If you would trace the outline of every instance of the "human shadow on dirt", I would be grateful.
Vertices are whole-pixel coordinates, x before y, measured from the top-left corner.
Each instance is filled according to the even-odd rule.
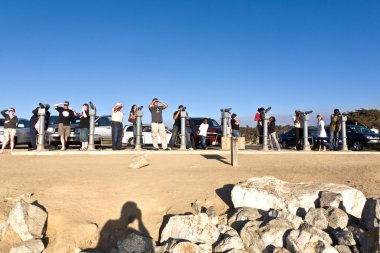
[[[151,238],[151,237],[142,220],[142,214],[136,203],[129,201],[124,204],[121,210],[121,214],[119,219],[115,220],[108,220],[101,230],[99,234],[99,240],[97,245],[95,249],[102,252],[110,252],[112,248],[116,246],[118,241],[125,239],[129,235],[133,233],[146,237]],[[131,227],[131,224],[137,222],[137,230]]]
[[[220,188],[216,189],[215,191],[216,193],[220,198],[230,209],[234,209],[234,206],[231,197],[231,193],[234,186],[233,184],[227,184]]]

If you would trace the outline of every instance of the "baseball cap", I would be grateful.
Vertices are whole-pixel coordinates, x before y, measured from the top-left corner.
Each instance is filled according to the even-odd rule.
[[[69,101],[64,101],[63,105],[64,104],[65,104],[69,105]]]

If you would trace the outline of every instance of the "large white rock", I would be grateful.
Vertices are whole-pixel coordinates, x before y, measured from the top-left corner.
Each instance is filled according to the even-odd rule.
[[[260,178],[252,178],[244,182],[235,185],[231,194],[232,200],[235,208],[244,207],[251,207],[268,211],[272,208],[276,210],[287,210],[296,216],[298,210],[303,208],[307,212],[310,207],[315,207],[321,191],[326,191],[343,195],[343,205],[347,213],[359,218],[360,218],[366,201],[364,194],[358,190],[344,185],[328,183],[315,184],[295,183],[290,183],[271,177],[262,177]]]
[[[21,245],[10,249],[9,253],[41,253],[44,249],[45,248],[44,245],[41,240],[36,239],[32,239],[25,242]]]
[[[42,238],[44,235],[46,227],[45,226],[47,219],[47,214],[44,210],[34,205],[28,203],[21,199],[16,203],[14,207],[10,212],[9,216],[8,221],[12,228],[20,237],[23,241],[27,241],[34,238]]]
[[[9,225],[8,221],[0,221],[0,241],[2,240],[6,233]]]
[[[180,215],[174,216],[169,219],[168,224],[164,228],[161,234],[161,242],[164,242],[171,238],[174,239],[178,239],[187,240],[194,243],[203,243],[211,245],[218,240],[220,233],[216,226],[212,224],[206,213],[201,213],[197,215]]]
[[[329,244],[319,237],[311,234],[305,231],[296,230],[292,230],[286,238],[286,249],[293,253],[304,253],[308,252],[323,253],[338,253],[338,251]]]
[[[170,247],[167,251],[167,252],[172,253],[211,253],[212,251],[212,246],[210,245],[203,244],[199,245],[189,242],[178,242]]]
[[[228,237],[224,238],[221,242],[220,241],[214,249],[214,252],[217,253],[222,253],[228,251],[232,249],[243,250],[245,249],[242,240],[239,236],[234,236],[236,237]]]

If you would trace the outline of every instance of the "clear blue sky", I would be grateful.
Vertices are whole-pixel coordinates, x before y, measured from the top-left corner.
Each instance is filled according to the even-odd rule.
[[[137,104],[147,106],[154,96],[170,104],[164,115],[166,122],[170,124],[172,112],[180,104],[186,105],[191,116],[207,116],[219,118],[220,107],[231,107],[243,120],[243,124],[253,125],[252,117],[258,107],[273,106],[271,113],[279,118],[279,123],[290,123],[290,116],[297,108],[327,115],[336,107],[344,111],[362,108],[380,109],[380,1],[304,1],[229,1],[225,0],[159,1],[100,1],[92,0],[70,1],[39,1],[0,0],[0,108],[15,107],[17,115],[28,118],[38,102],[53,104],[68,99],[74,108],[79,110],[82,103],[92,100],[98,106],[98,114],[109,114],[112,107],[118,101],[126,105],[124,112],[128,114],[131,104]],[[151,119],[146,109],[144,123]]]

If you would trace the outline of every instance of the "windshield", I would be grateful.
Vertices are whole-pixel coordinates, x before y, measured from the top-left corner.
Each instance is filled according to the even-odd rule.
[[[351,126],[349,127],[353,132],[361,134],[373,134],[373,132],[369,129],[365,127],[361,126]]]
[[[0,126],[4,126],[4,123],[5,119],[0,119]]]
[[[208,119],[209,128],[210,127],[220,127],[220,126],[216,121],[212,119]],[[194,120],[193,118],[194,125],[199,126],[200,126],[203,121],[203,118],[195,118]]]

